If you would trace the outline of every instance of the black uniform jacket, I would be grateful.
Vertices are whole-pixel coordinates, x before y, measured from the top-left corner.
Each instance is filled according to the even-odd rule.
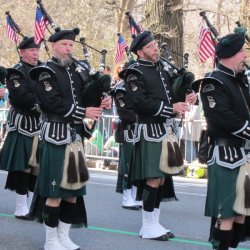
[[[117,83],[114,93],[114,100],[116,105],[116,109],[119,117],[119,119],[116,130],[116,141],[121,143],[122,142],[126,141],[127,142],[134,142],[134,129],[136,125],[137,119],[136,113],[133,109],[133,104],[131,98],[131,97],[127,92],[125,86],[125,84],[123,80],[122,80]]]
[[[40,103],[40,107],[42,112],[42,121],[43,119],[41,130],[43,139],[54,144],[59,145],[66,144],[72,142],[72,128],[71,124],[82,124],[85,132],[86,132],[85,136],[90,137],[91,134],[83,120],[86,108],[83,105],[82,92],[86,83],[82,79],[79,73],[85,69],[77,69],[74,64],[66,68],[59,65],[56,58],[51,58],[53,59],[40,66],[30,73],[32,78],[36,79],[37,83],[37,92]]]
[[[236,75],[234,71],[220,64],[219,63],[216,70],[206,76],[203,80],[200,93],[204,111],[204,113],[207,123],[208,134],[210,138],[210,146],[208,154],[208,164],[212,164],[215,160],[220,165],[225,167],[232,168],[238,167],[246,161],[246,157],[243,149],[245,140],[250,140],[250,123],[249,108],[250,104],[249,85],[244,79],[243,74]]]
[[[139,138],[142,130],[144,138],[149,141],[161,141],[168,136],[168,127],[172,117],[174,116],[173,111],[173,96],[170,83],[170,77],[167,71],[159,63],[155,64],[151,62],[143,60],[138,60],[136,63],[132,64],[129,68],[124,70],[124,80],[128,94],[131,95],[131,99],[133,103],[133,108],[138,117],[138,125],[137,135]]]
[[[35,82],[29,78],[29,71],[35,67],[29,64],[28,64],[21,60],[21,61],[12,68],[8,68],[8,73],[6,78],[7,88],[9,92],[9,99],[11,106],[9,114],[8,113],[7,127],[9,131],[14,131],[16,130],[21,133],[28,136],[34,136],[39,134],[39,118],[40,114],[36,109],[38,101],[37,97],[36,92]]]

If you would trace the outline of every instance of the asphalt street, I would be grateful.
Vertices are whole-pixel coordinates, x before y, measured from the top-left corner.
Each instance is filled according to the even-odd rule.
[[[176,191],[179,201],[162,203],[161,208],[161,224],[175,233],[176,237],[166,242],[160,242],[151,240],[141,239],[138,234],[141,226],[141,211],[132,211],[121,208],[121,194],[115,193],[115,188],[117,175],[116,171],[105,171],[90,169],[90,179],[87,185],[87,195],[85,198],[88,216],[88,229],[71,229],[71,237],[76,243],[80,245],[82,250],[164,250],[207,250],[212,248],[207,241],[209,229],[210,220],[204,216],[204,208],[206,192],[206,180],[198,180],[178,177],[174,177]],[[6,172],[0,172],[0,250],[42,250],[45,239],[45,233],[43,225],[33,222],[22,221],[15,218],[13,214],[15,203],[15,193],[4,189],[6,177]],[[240,244],[238,250],[250,249],[250,242],[245,242]]]

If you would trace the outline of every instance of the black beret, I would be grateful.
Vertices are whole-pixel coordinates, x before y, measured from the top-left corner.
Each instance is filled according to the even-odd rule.
[[[245,35],[243,34],[229,34],[221,38],[219,42],[216,46],[215,51],[216,56],[220,59],[221,58],[229,58],[233,56],[238,52],[240,51],[243,46],[245,42]]]
[[[20,49],[36,48],[40,48],[40,44],[36,44],[34,41],[34,37],[27,37],[25,36],[22,41],[18,46],[17,48]]]
[[[149,43],[154,40],[153,34],[152,33],[148,31],[145,31],[141,33],[136,37],[135,37],[131,44],[130,49],[130,51],[136,54],[137,54],[137,51],[142,49],[143,47]]]
[[[4,67],[0,66],[0,82],[4,82],[4,80],[7,74],[7,71]]]
[[[60,40],[70,40],[74,41],[76,36],[80,33],[80,32],[79,28],[75,28],[72,30],[61,30],[60,28],[56,28],[55,33],[50,36],[48,40],[50,42],[56,42]]]

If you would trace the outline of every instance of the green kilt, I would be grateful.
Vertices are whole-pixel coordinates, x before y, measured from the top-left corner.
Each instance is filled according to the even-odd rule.
[[[221,166],[216,163],[212,165],[208,166],[208,183],[206,203],[205,210],[205,216],[213,217],[218,218],[219,213],[222,218],[229,218],[234,216],[237,214],[233,210],[234,203],[236,198],[236,183],[239,171],[240,168],[231,169]]]
[[[0,168],[1,170],[12,171],[19,171],[30,168],[29,163],[30,157],[31,157],[33,141],[33,137],[29,137],[19,133],[20,132],[14,131],[7,132],[8,133],[1,151],[0,156]]]
[[[140,140],[140,141],[135,144],[134,149],[133,158],[133,162],[131,172],[131,180],[133,181],[138,180],[142,180],[150,178],[159,177],[165,177],[166,175],[159,168],[160,161],[162,148],[162,143],[158,142],[154,142],[146,141],[142,136]]]
[[[176,197],[173,182],[172,176],[164,173],[159,169],[162,147],[162,142],[152,142],[146,141],[142,136],[140,141],[135,144],[132,157],[133,159],[129,173],[129,178],[132,182],[137,188],[137,193],[136,200],[142,200],[143,192],[146,182],[147,178],[166,178],[162,187],[161,197],[161,201],[174,201],[178,200]]]
[[[60,198],[65,198],[81,196],[86,194],[86,189],[84,185],[81,189],[74,190],[69,190],[61,188],[60,185],[63,173],[66,145],[55,145],[46,141],[42,141],[40,144],[40,170],[38,178],[38,192],[41,197]]]

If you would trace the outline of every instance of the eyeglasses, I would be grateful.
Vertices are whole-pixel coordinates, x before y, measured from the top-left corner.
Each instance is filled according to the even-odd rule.
[[[149,45],[148,45],[143,48],[149,49],[158,48],[158,43],[154,43]]]

